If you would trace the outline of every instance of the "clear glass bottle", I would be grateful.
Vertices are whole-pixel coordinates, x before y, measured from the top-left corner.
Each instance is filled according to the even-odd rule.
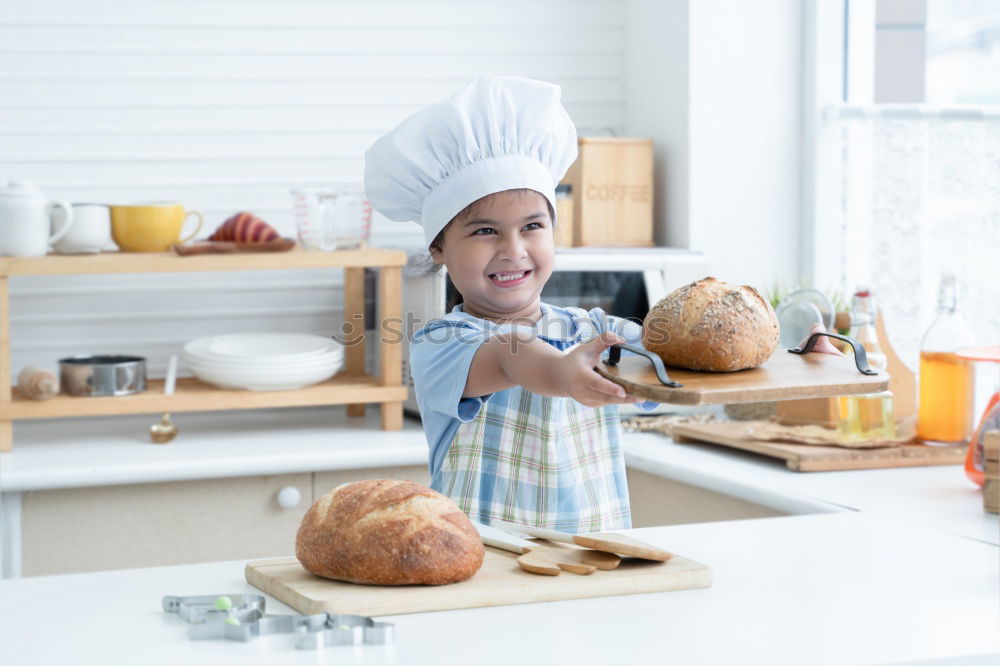
[[[973,431],[974,387],[974,362],[957,356],[956,351],[972,346],[972,336],[962,314],[957,310],[957,288],[954,274],[944,274],[941,278],[936,316],[922,338],[920,349],[919,394],[917,437],[926,444],[939,445],[967,444]]]
[[[838,432],[849,439],[858,441],[891,439],[895,437],[895,419],[892,393],[888,390],[876,393],[847,395],[837,397]],[[864,345],[870,367],[886,370],[887,358],[879,346],[875,323],[877,313],[875,299],[867,287],[859,286],[852,299],[850,335]]]

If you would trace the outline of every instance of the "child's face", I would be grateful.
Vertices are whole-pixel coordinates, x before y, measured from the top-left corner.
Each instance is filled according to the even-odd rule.
[[[445,231],[441,251],[431,253],[435,263],[444,263],[454,284],[463,297],[465,311],[476,316],[491,319],[527,319],[534,321],[539,315],[540,292],[551,275],[554,258],[553,232],[546,199],[538,192],[513,190],[494,194],[471,216],[456,218]]]

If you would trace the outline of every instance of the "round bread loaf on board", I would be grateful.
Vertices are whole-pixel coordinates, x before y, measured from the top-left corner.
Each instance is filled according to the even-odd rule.
[[[773,308],[753,287],[728,284],[710,276],[675,290],[652,307],[644,321],[642,343],[646,349],[659,355],[666,365],[700,371],[726,372],[758,367],[768,359],[777,347],[779,336],[779,324]]]
[[[296,536],[296,556],[306,570],[319,576],[349,582],[389,585],[454,583],[470,578],[481,566],[485,551],[479,534],[463,512],[448,497],[413,482],[381,479],[346,483],[333,488],[313,504],[304,517]]]

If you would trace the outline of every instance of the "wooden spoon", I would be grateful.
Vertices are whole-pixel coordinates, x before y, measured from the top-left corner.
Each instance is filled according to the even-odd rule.
[[[532,536],[552,541],[575,544],[583,547],[605,552],[651,560],[666,562],[672,558],[674,554],[625,535],[610,533],[574,534],[565,533],[547,529],[493,520],[493,524],[499,528],[513,533],[528,534]]]
[[[558,570],[563,570],[585,575],[590,574],[598,569],[605,570],[610,570],[618,567],[621,562],[621,558],[615,554],[583,548],[577,548],[558,546],[549,547],[538,544],[533,544],[533,549],[517,558],[518,565],[525,571],[544,574],[552,570],[553,565]]]

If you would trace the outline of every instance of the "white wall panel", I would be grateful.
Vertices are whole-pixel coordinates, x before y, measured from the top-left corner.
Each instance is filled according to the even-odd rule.
[[[510,73],[560,83],[566,107],[582,133],[623,132],[625,115],[623,76],[625,36],[622,4],[615,0],[575,1],[313,2],[182,0],[0,0],[0,177],[32,180],[51,196],[79,202],[177,200],[206,214],[205,236],[234,211],[252,210],[287,235],[295,235],[288,188],[362,179],[364,150],[382,133],[423,106],[455,93],[471,76]],[[152,376],[160,373],[167,355],[195,335],[244,330],[332,331],[340,321],[340,271],[298,271],[265,273],[21,278],[12,280],[14,370],[31,363],[51,367],[59,355],[92,351],[139,352],[149,357]],[[423,238],[417,225],[399,225],[374,216],[373,243],[420,250]]]

